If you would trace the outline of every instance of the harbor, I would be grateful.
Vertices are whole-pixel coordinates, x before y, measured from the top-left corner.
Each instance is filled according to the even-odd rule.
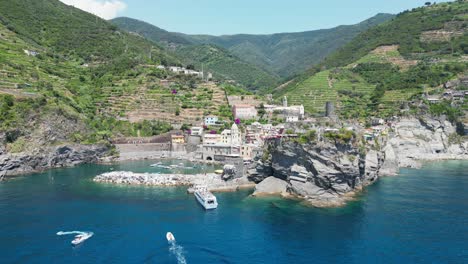
[[[255,188],[255,184],[251,182],[245,177],[238,178],[227,181],[223,180],[221,175],[213,173],[185,174],[170,174],[148,173],[137,173],[126,171],[115,171],[103,173],[97,176],[93,179],[94,182],[124,185],[151,186],[164,186],[168,187],[181,186],[186,186],[188,187],[196,185],[205,185],[209,191],[213,192],[234,191],[241,189]],[[189,192],[193,192],[190,188]]]

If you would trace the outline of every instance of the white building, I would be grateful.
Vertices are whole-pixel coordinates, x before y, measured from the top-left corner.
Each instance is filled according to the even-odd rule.
[[[203,128],[201,127],[192,127],[191,130],[191,135],[194,136],[202,136],[203,134]]]
[[[216,124],[218,121],[218,117],[216,116],[206,116],[204,119],[204,124],[207,126],[212,125],[216,125]]]
[[[205,134],[203,138],[203,144],[206,145],[214,145],[221,144],[223,141],[222,135],[218,134]]]
[[[287,122],[289,117],[294,117],[294,120],[296,116],[298,120],[302,120],[304,118],[305,114],[305,110],[303,105],[297,106],[284,106],[269,105],[265,105],[265,111],[270,115],[276,114],[280,116],[284,117]],[[286,105],[287,101],[283,103]],[[292,122],[296,122],[298,121],[290,121]]]
[[[286,118],[286,122],[291,123],[298,122],[299,120],[299,116],[287,116]]]
[[[162,70],[165,70],[165,66],[161,65],[159,65],[155,68]]]
[[[245,119],[243,120],[250,119],[255,119],[257,116],[257,111],[255,107],[250,105],[234,105],[233,108],[233,114],[236,119]]]

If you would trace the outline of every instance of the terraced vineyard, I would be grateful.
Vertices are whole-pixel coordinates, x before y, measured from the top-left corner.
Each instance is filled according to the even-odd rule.
[[[367,82],[357,75],[348,70],[343,69],[337,73],[330,71],[326,71],[320,72],[301,83],[293,90],[286,94],[290,103],[296,105],[304,105],[306,112],[313,113],[323,114],[325,110],[325,106],[326,102],[333,102],[338,109],[343,108],[354,108],[355,101],[353,98],[357,97],[359,101],[365,101],[371,94],[375,87]]]
[[[219,87],[213,83],[201,83],[195,88],[191,88],[174,85],[173,88],[166,88],[158,85],[158,82],[146,79],[144,82],[139,81],[147,77],[142,76],[137,80],[133,80],[125,81],[126,87],[107,87],[103,88],[103,92],[102,101],[98,103],[102,113],[113,116],[116,116],[134,123],[146,120],[155,120],[164,121],[175,125],[188,124],[201,124],[204,115],[213,114],[218,110],[220,106],[227,104],[224,91]],[[173,94],[172,90],[176,90],[178,94]]]

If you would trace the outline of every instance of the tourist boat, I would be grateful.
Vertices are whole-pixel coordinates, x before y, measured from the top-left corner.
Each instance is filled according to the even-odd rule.
[[[166,237],[169,243],[170,242],[175,241],[175,237],[174,236],[171,232],[167,232]]]
[[[75,240],[74,238],[71,242],[71,244],[76,245],[80,244],[89,238],[94,234],[92,233],[88,233],[84,234],[80,234],[75,236]]]
[[[215,209],[216,209],[218,205],[216,197],[210,192],[209,192],[207,187],[205,186],[195,186],[194,189],[194,194],[197,200],[206,210]]]

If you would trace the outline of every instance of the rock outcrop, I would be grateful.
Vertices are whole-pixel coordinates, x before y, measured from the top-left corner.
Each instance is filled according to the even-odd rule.
[[[269,147],[270,154],[268,160],[260,161],[254,170],[249,171],[251,180],[259,182],[271,176],[286,182],[288,185],[287,193],[301,197],[316,206],[324,207],[331,206],[338,206],[344,204],[356,190],[360,190],[364,186],[374,182],[378,177],[382,161],[377,151],[370,151],[366,157],[360,157],[357,149],[350,146],[338,147],[332,144],[308,145],[303,145],[292,142],[285,142],[281,143],[277,142]],[[271,173],[270,175],[264,173]]]
[[[4,153],[0,155],[0,172],[5,176],[14,176],[16,175],[30,173],[52,168],[63,167],[69,167],[87,163],[93,163],[97,162],[108,154],[109,148],[105,146],[85,145],[63,145],[63,146],[43,148],[44,149],[37,149],[30,152],[14,154],[6,154]]]
[[[456,128],[449,122],[445,120],[429,119],[426,120],[413,118],[406,118],[396,123],[394,127],[394,133],[390,137],[387,144],[384,149],[386,158],[385,157],[384,168],[385,174],[392,174],[392,171],[388,171],[388,167],[392,166],[396,163],[397,167],[420,168],[422,165],[422,161],[432,161],[462,159],[468,159],[468,143],[464,142],[458,143],[450,142],[449,137],[456,134]]]
[[[287,191],[290,186],[286,181],[273,177],[268,177],[261,182],[255,186],[255,190],[253,194],[252,193],[253,196],[272,195],[280,195],[284,196],[287,195]]]

